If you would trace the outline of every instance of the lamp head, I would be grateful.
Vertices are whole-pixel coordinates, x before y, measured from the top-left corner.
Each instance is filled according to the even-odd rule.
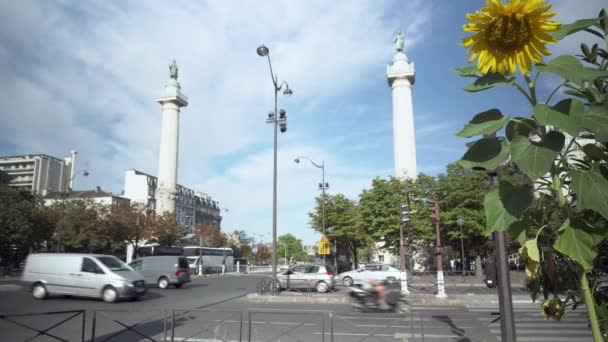
[[[89,172],[85,170],[83,173],[83,176],[89,176]]]
[[[301,159],[298,158],[294,159],[294,161],[295,163],[299,163],[301,161],[299,160]]]
[[[269,48],[264,45],[260,45],[256,50],[258,55],[262,57],[264,57],[268,55],[269,53]]]
[[[283,93],[285,96],[289,96],[293,95],[293,91],[290,89],[288,85],[287,86]]]

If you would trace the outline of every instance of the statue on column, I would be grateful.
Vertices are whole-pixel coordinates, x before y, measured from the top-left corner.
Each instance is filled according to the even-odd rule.
[[[402,32],[400,30],[396,35],[393,41],[394,44],[397,52],[403,52],[404,50],[404,37]]]
[[[170,74],[170,78],[177,80],[178,76],[178,68],[175,60],[173,60],[173,63],[169,66]]]

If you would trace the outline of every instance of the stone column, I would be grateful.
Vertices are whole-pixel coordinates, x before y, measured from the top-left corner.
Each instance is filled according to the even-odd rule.
[[[402,179],[408,178],[415,179],[417,175],[416,162],[416,152],[412,96],[411,89],[415,81],[414,62],[409,62],[406,55],[401,51],[397,51],[393,58],[393,63],[387,66],[387,77],[388,83],[392,88],[393,121],[394,161],[395,177]]]
[[[175,200],[177,191],[176,186],[177,182],[178,162],[179,130],[179,120],[180,108],[187,106],[188,102],[187,97],[180,92],[180,85],[177,81],[176,75],[170,79],[163,94],[155,100],[162,105],[162,120],[160,146],[158,170],[158,180],[156,194],[156,213],[161,216],[164,212],[175,213]]]

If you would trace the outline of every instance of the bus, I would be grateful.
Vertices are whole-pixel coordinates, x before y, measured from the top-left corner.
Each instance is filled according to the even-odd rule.
[[[150,245],[148,246],[139,247],[137,253],[138,257],[153,256],[179,256],[183,255],[184,250],[180,247],[161,246],[155,245]]]
[[[187,257],[191,268],[195,274],[198,274],[200,266],[200,258],[202,254],[202,269],[204,273],[216,272],[220,273],[224,264],[227,272],[232,272],[235,270],[234,261],[234,251],[230,248],[225,247],[223,248],[216,248],[192,246],[185,246],[183,249],[183,255]]]

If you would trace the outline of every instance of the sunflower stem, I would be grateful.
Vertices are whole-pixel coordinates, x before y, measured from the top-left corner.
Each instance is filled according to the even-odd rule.
[[[530,96],[520,85],[515,82],[514,81],[513,85],[516,89],[520,91],[533,106],[534,104],[531,97]]]
[[[583,271],[580,278],[581,287],[584,295],[584,299],[588,314],[594,339],[595,342],[602,342],[603,340],[600,329],[594,301],[589,285],[586,273],[587,272]]]
[[[538,72],[537,75],[534,81],[532,81],[529,75],[530,74],[524,74],[524,77],[528,86],[530,93],[530,102],[534,107],[537,103],[537,99],[535,85],[536,81],[538,78]]]
[[[554,89],[545,102],[546,104],[550,104],[549,103],[554,95],[555,95],[557,91],[567,83],[567,81],[565,81],[562,83]]]

